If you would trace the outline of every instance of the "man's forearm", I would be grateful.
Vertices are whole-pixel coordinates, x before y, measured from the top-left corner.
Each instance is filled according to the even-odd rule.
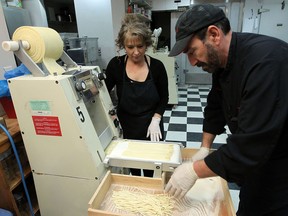
[[[216,175],[206,164],[204,160],[198,160],[193,163],[194,169],[196,173],[199,177],[199,178],[203,178],[216,176]],[[216,135],[210,133],[204,132],[203,131],[201,147],[209,148],[210,149],[214,140],[216,136]]]
[[[203,147],[210,148],[216,136],[213,134],[205,132],[203,132],[202,137],[202,142],[201,147]]]
[[[195,161],[193,164],[194,169],[199,178],[204,178],[217,176],[218,175],[214,173],[206,164],[204,160],[198,160],[200,161]]]

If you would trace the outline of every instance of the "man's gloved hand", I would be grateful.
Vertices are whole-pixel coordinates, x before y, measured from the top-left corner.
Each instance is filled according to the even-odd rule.
[[[159,142],[161,138],[162,140],[162,136],[159,124],[160,124],[161,119],[158,117],[152,117],[152,120],[148,128],[147,135],[148,138],[150,135],[150,140],[155,142],[155,141]]]
[[[205,147],[201,147],[192,157],[192,160],[193,162],[204,159],[209,153],[209,148]]]
[[[170,194],[177,198],[182,198],[192,187],[195,183],[198,178],[199,178],[194,170],[193,166],[193,162],[186,162],[178,166],[174,172],[165,188],[165,192]]]

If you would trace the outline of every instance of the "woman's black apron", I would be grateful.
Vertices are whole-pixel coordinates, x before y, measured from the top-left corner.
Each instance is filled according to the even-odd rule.
[[[148,74],[146,80],[143,82],[139,82],[129,79],[126,73],[126,66],[128,57],[125,59],[123,71],[123,82],[122,95],[117,108],[117,113],[121,126],[123,130],[123,138],[128,139],[132,139],[147,140],[151,138],[146,138],[148,128],[151,122],[153,116],[155,112],[155,108],[160,101],[160,97],[155,84],[153,78],[146,56],[145,57],[145,61],[148,67]],[[163,132],[163,123],[161,129]]]

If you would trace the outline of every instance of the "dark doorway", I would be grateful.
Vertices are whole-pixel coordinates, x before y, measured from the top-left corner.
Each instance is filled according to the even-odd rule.
[[[152,16],[151,29],[153,33],[153,30],[158,28],[160,27],[162,28],[162,32],[159,37],[158,40],[158,44],[157,49],[163,48],[167,45],[170,51],[170,47],[171,21],[171,12],[167,11],[152,11]]]

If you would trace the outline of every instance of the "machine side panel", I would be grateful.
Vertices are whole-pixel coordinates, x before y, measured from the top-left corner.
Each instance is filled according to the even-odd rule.
[[[95,180],[88,180],[72,178],[68,178],[56,176],[38,175],[33,174],[36,189],[39,202],[40,211],[42,216],[78,216],[87,215],[88,203],[93,194],[96,190],[98,186]]]
[[[35,172],[52,175],[71,176],[71,177],[92,179],[99,178],[104,173],[104,168],[102,161],[105,156],[104,152],[83,100],[76,101],[67,76],[49,76],[47,77],[19,77],[10,80],[9,86],[23,138],[31,167]]]

